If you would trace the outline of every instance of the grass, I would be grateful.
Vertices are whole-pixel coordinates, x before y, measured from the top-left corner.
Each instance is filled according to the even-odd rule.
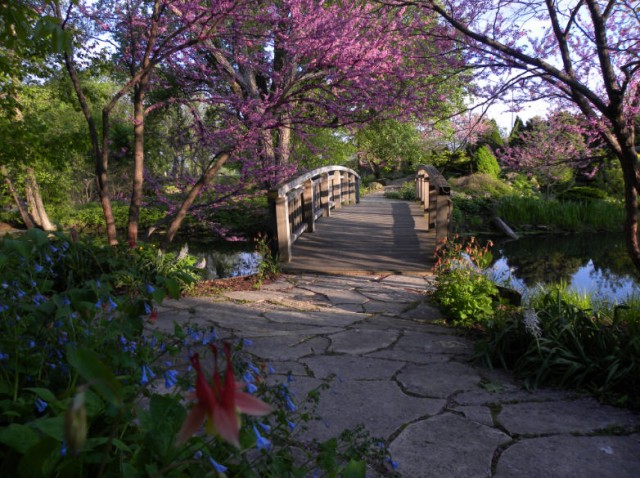
[[[496,214],[513,227],[522,228],[529,226],[546,226],[550,229],[567,232],[614,231],[620,230],[624,221],[624,209],[619,202],[606,200],[572,201],[545,200],[540,198],[530,197],[506,196],[496,204]]]

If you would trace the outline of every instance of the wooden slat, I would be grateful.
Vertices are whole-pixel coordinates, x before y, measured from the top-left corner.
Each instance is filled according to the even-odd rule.
[[[283,269],[288,272],[347,273],[408,273],[427,272],[433,265],[433,256],[435,248],[435,231],[429,231],[420,204],[412,202],[386,199],[381,192],[363,197],[360,203],[334,210],[330,218],[323,218],[318,221],[315,233],[304,233],[292,246],[292,262],[283,265]]]

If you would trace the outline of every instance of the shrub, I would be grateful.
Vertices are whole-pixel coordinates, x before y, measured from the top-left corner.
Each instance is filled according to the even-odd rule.
[[[558,196],[558,199],[564,200],[575,201],[584,201],[598,199],[604,199],[607,197],[607,193],[600,189],[592,187],[586,186],[577,186],[570,189]]]
[[[495,284],[482,272],[491,262],[490,244],[484,247],[480,246],[474,237],[466,241],[451,241],[437,251],[437,261],[434,270],[437,274],[435,297],[453,325],[468,326],[484,323],[494,316],[494,303],[498,294],[498,290]]]
[[[60,225],[64,228],[68,228],[73,227],[78,230],[100,231],[104,229],[105,220],[103,210],[100,204],[96,202],[92,202],[80,206],[76,208],[60,208],[52,211],[51,216],[52,221]],[[165,217],[166,213],[165,209],[160,207],[146,206],[140,209],[140,217],[139,221],[140,227],[148,227]],[[112,201],[112,210],[117,228],[124,228],[128,222],[129,214],[129,204],[121,201]]]
[[[533,197],[506,196],[498,204],[497,214],[510,225],[516,227],[526,225],[546,225],[559,230],[572,232],[601,231],[619,231],[624,221],[624,209],[621,203],[610,201],[595,200],[587,202],[582,202],[549,200]]]
[[[491,150],[487,145],[482,145],[476,152],[476,162],[477,172],[481,174],[486,174],[497,178],[500,174],[501,170],[497,160],[495,156]]]
[[[145,322],[157,319],[157,305],[166,294],[176,298],[193,277],[190,258],[158,255],[157,250],[144,246],[131,249],[106,247],[91,242],[75,241],[61,234],[50,236],[34,228],[18,239],[4,238],[0,243],[0,453],[3,472],[9,476],[41,477],[125,476],[192,477],[217,476],[247,477],[264,476],[308,476],[316,469],[331,476],[364,478],[366,462],[392,477],[396,473],[385,468],[386,450],[357,429],[325,442],[297,445],[296,434],[313,415],[313,405],[321,388],[312,391],[305,402],[294,403],[286,381],[264,380],[270,366],[256,362],[243,348],[251,343],[237,339],[223,343],[211,328],[173,324],[173,329],[145,327]],[[248,391],[272,405],[274,411],[263,419],[247,418],[237,434],[238,449],[216,436],[198,434],[179,444],[175,440],[187,416],[199,418],[199,414],[184,408],[195,382],[197,392],[207,386],[217,388],[221,401],[225,384],[236,383],[231,373],[242,380]],[[199,372],[200,363],[208,365],[221,380],[212,382]],[[223,349],[227,365],[218,372],[217,357]],[[121,271],[125,270],[130,279],[123,281]],[[196,393],[196,400],[203,400],[203,393]],[[190,356],[193,371],[184,355]]]
[[[399,190],[395,191],[389,191],[385,192],[385,197],[392,199],[399,199],[408,200],[412,201],[417,199],[417,197],[415,189],[415,185],[413,181],[408,181],[403,183]]]
[[[493,175],[477,173],[471,175],[458,178],[451,178],[449,181],[451,187],[458,191],[477,197],[501,197],[513,192],[510,186]]]
[[[535,307],[524,309],[521,314],[515,314],[488,323],[486,329],[487,336],[477,344],[478,355],[489,365],[511,369],[531,388],[547,385],[584,390],[619,404],[640,408],[640,322],[625,314],[626,310],[615,306],[610,313],[602,311],[598,312],[575,305],[575,297],[556,291],[550,291],[538,298]],[[576,298],[584,304],[584,298]]]

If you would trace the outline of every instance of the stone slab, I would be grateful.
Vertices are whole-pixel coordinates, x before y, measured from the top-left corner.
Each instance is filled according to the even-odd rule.
[[[362,424],[373,437],[387,439],[409,422],[435,414],[442,410],[445,404],[445,400],[410,397],[403,393],[395,383],[388,381],[341,381],[334,380],[331,384],[330,389],[321,393],[317,412],[324,419],[310,426],[309,436],[322,440],[335,436],[345,429],[350,429]],[[298,381],[290,385],[294,390],[299,386]]]
[[[485,478],[491,476],[491,465],[494,452],[500,445],[510,442],[510,437],[500,431],[450,413],[446,413],[408,425],[391,444],[390,449],[394,458],[399,464],[398,470],[402,476],[417,478],[440,478],[445,477],[468,478]]]
[[[521,440],[508,448],[499,457],[494,478],[536,478],[540,477],[559,478],[636,478],[640,476],[640,435],[636,434],[629,436],[580,436],[562,435]]]
[[[330,336],[331,344],[329,350],[334,353],[340,353],[356,355],[359,354],[364,354],[386,348],[396,341],[399,335],[397,331],[390,330],[390,331],[353,328]]]
[[[402,368],[404,362],[363,357],[348,355],[327,355],[306,358],[302,360],[313,373],[316,378],[325,378],[331,375],[335,375],[338,380],[391,380],[395,373]]]
[[[533,402],[509,404],[503,405],[497,418],[500,424],[512,434],[525,435],[531,435],[567,433],[591,433],[595,431],[609,429],[613,427],[627,429],[640,426],[640,417],[630,411],[603,405],[592,399],[578,399],[573,401],[541,402]]]
[[[426,334],[414,333],[412,334],[406,334],[399,339],[395,347],[407,350],[415,350],[430,354],[441,354],[466,356],[470,357],[473,353],[473,344],[465,338],[454,335]]]
[[[360,293],[370,299],[378,301],[397,303],[397,302],[410,303],[416,301],[421,301],[424,297],[424,293],[417,290],[411,290],[399,289],[392,287],[379,286],[377,287],[369,287],[358,289]]]
[[[345,327],[353,324],[363,319],[362,314],[342,310],[338,311],[334,309],[328,311],[280,311],[268,312],[264,314],[267,319],[274,322],[293,324],[310,325],[324,327],[330,326]]]
[[[440,363],[427,365],[421,365],[409,364],[399,372],[396,378],[405,390],[412,394],[428,397],[439,398],[446,398],[456,392],[473,389],[477,387],[481,378],[475,369],[471,366],[456,362],[444,362]]]
[[[264,338],[253,338],[253,343],[251,352],[265,360],[272,361],[288,361],[297,360],[303,357],[312,355],[315,353],[325,354],[329,344],[329,339],[322,337],[313,337],[309,338],[306,334],[298,335],[291,334],[286,336],[280,336]]]

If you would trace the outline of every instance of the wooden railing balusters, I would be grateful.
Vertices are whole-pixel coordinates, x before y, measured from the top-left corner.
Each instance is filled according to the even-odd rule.
[[[427,220],[428,228],[435,227],[436,231],[436,244],[439,244],[448,238],[449,234],[452,205],[450,194],[450,186],[444,177],[434,166],[428,165],[423,165],[418,167],[416,175],[416,193],[422,204],[425,217]]]
[[[315,223],[320,216],[329,216],[332,208],[340,208],[343,202],[359,202],[359,191],[360,177],[354,170],[341,166],[327,166],[305,173],[300,174],[270,190],[269,198],[273,229],[277,240],[278,251],[282,262],[289,262],[291,258],[291,246],[303,232],[313,232],[316,228]]]

